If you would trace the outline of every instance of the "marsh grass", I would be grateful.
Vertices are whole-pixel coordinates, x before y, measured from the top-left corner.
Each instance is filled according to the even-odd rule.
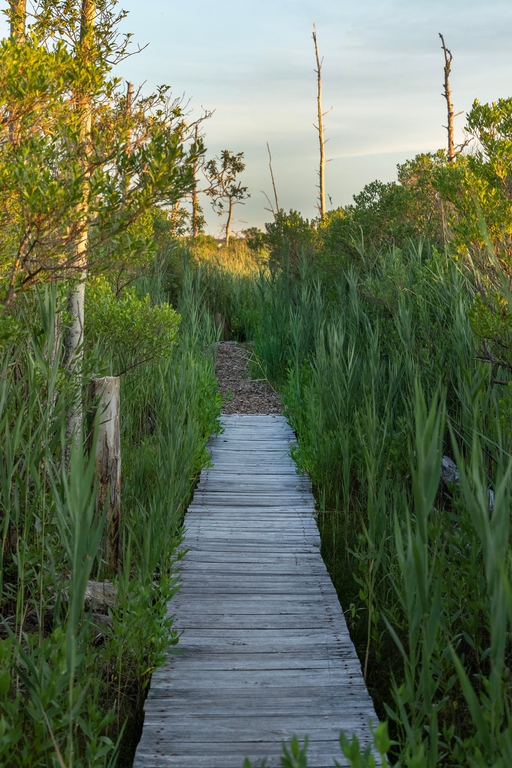
[[[215,427],[219,408],[213,358],[205,354],[217,337],[213,324],[200,307],[200,296],[186,284],[179,340],[167,360],[158,366],[142,367],[122,381],[122,442],[123,474],[122,497],[122,570],[115,578],[101,560],[102,516],[95,511],[94,463],[87,453],[91,435],[85,434],[71,453],[69,464],[64,461],[66,415],[78,391],[60,367],[62,335],[54,331],[59,325],[59,295],[51,288],[25,296],[18,309],[19,334],[11,344],[5,343],[0,356],[0,431],[1,435],[0,498],[2,545],[0,552],[0,764],[12,766],[102,767],[131,764],[141,722],[141,707],[151,674],[178,641],[166,605],[178,587],[172,563],[180,548],[182,514],[201,466],[208,460],[204,444]],[[113,578],[117,598],[98,634],[97,618],[83,604],[88,579]],[[157,302],[162,291],[160,282],[151,287]]]
[[[280,388],[287,415],[299,439],[294,455],[300,469],[309,473],[315,489],[324,556],[336,586],[380,718],[388,720],[392,739],[389,755],[395,764],[420,768],[441,765],[504,768],[511,763],[511,643],[509,531],[511,431],[502,382],[510,379],[506,370],[494,370],[476,358],[478,345],[469,318],[475,292],[472,281],[459,264],[420,245],[368,254],[361,248],[356,262],[340,270],[338,282],[326,284],[310,265],[291,275],[283,270],[256,279],[258,320],[254,328],[255,352],[270,379]],[[440,485],[440,461],[444,453],[454,458],[461,474],[460,487]],[[489,487],[496,493],[494,511],[489,509]],[[354,750],[351,765],[360,765]]]

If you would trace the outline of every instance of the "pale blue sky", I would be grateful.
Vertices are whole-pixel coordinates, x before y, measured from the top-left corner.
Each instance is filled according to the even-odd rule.
[[[443,61],[438,32],[442,32],[453,53],[452,88],[456,111],[469,109],[474,98],[486,101],[509,95],[512,78],[512,4],[503,0],[432,0],[350,1],[271,0],[195,0],[189,3],[165,0],[125,0],[124,6],[131,12],[126,24],[140,42],[151,42],[147,50],[123,64],[126,75],[139,82],[145,79],[150,87],[166,81],[176,94],[184,91],[198,110],[203,105],[217,111],[206,127],[206,143],[211,154],[225,148],[245,152],[247,167],[244,177],[253,195],[246,205],[238,208],[238,216],[251,225],[262,225],[268,218],[261,189],[271,194],[265,143],[270,143],[281,206],[298,209],[308,217],[316,214],[317,137],[314,130],[316,85],[311,30],[315,21],[323,60],[324,108],[334,107],[326,119],[327,152],[332,160],[327,167],[326,186],[335,206],[347,203],[369,180],[393,180],[396,164],[421,151],[435,150],[445,144],[445,103],[442,97]],[[215,217],[207,216],[214,228],[219,224]],[[458,117],[460,129],[465,120]]]
[[[145,81],[147,89],[166,82],[175,95],[185,93],[197,115],[203,106],[216,112],[205,128],[209,156],[225,148],[245,153],[247,168],[243,177],[253,196],[237,213],[247,224],[237,223],[237,228],[261,224],[269,218],[262,190],[271,193],[265,141],[270,141],[281,207],[298,209],[308,218],[316,214],[317,135],[312,125],[316,117],[316,85],[311,30],[315,21],[323,60],[324,108],[334,108],[325,121],[328,158],[326,186],[335,207],[350,202],[353,195],[372,179],[393,180],[397,163],[422,152],[445,146],[445,102],[442,97],[443,59],[438,33],[442,32],[453,53],[452,88],[456,111],[468,111],[474,98],[485,102],[512,95],[512,4],[507,0],[358,0],[214,0],[124,0],[120,5],[130,12],[123,28],[134,33],[134,41],[150,46],[121,65],[118,74],[139,84]],[[213,233],[221,221],[208,214]],[[456,122],[462,129],[463,115]]]

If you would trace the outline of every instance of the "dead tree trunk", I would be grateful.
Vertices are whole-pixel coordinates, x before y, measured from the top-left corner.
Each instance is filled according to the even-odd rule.
[[[126,111],[128,116],[131,115],[132,110],[133,106],[133,101],[134,91],[132,82],[127,82],[127,94]],[[130,135],[128,141],[128,145],[130,145]]]
[[[233,215],[234,200],[233,197],[230,197],[228,203],[228,216],[226,224],[225,237],[225,246],[227,247],[229,246],[231,231],[231,227]]]
[[[326,213],[325,190],[325,145],[323,120],[324,114],[322,110],[322,68],[323,60],[320,59],[317,41],[316,26],[313,24],[313,36],[317,68],[315,71],[317,75],[317,115],[318,125],[314,126],[318,130],[320,155],[319,162],[319,193],[318,208],[320,216],[323,219]]]
[[[443,94],[447,104],[447,126],[446,126],[448,137],[448,152],[447,159],[450,164],[454,163],[455,157],[454,128],[454,119],[456,116],[454,113],[449,79],[451,70],[451,65],[453,58],[451,51],[446,47],[443,35],[439,32],[439,36],[441,40],[445,63],[444,68],[444,92]]]
[[[97,505],[98,514],[106,513],[103,547],[104,558],[113,570],[117,571],[120,563],[121,545],[121,458],[120,435],[120,377],[106,377],[92,380],[90,387],[92,400],[97,404],[97,434],[95,450],[95,467],[98,484]]]
[[[199,232],[199,208],[197,184],[198,162],[196,157],[193,164],[193,168],[194,184],[192,194],[192,235],[194,238],[198,236]],[[194,138],[195,144],[197,145],[199,138],[199,127],[196,123]]]
[[[88,217],[89,176],[88,167],[92,121],[91,108],[91,100],[88,94],[77,94],[76,107],[80,124],[80,142],[82,155],[83,183],[82,201],[79,206],[78,211],[81,226],[74,250],[74,265],[78,274],[78,279],[69,296],[67,309],[70,316],[70,322],[66,330],[64,345],[64,364],[69,376],[74,377],[77,381],[75,403],[67,418],[66,431],[68,439],[68,445],[79,440],[83,419],[83,406],[81,392],[81,373],[83,357],[84,321],[85,282],[87,273]],[[96,0],[83,0],[82,5],[81,31],[79,55],[84,64],[89,61],[92,54]]]
[[[277,190],[273,170],[272,157],[269,144],[267,141],[267,147],[269,159],[269,167],[276,206],[276,212],[274,216],[278,214],[280,209]]]

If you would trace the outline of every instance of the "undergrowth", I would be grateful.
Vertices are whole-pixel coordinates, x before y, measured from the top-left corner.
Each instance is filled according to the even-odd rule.
[[[63,372],[60,300],[55,286],[29,294],[18,303],[18,334],[0,350],[0,520],[2,527],[0,574],[0,764],[12,766],[102,767],[131,765],[142,722],[141,708],[152,672],[179,640],[167,615],[167,603],[178,587],[172,563],[179,552],[182,517],[199,471],[208,460],[204,443],[215,429],[220,406],[211,351],[217,332],[200,306],[198,292],[190,280],[185,280],[180,304],[181,320],[177,341],[154,365],[142,365],[122,380],[121,419],[123,476],[122,489],[122,565],[117,575],[102,560],[103,517],[96,511],[94,457],[88,454],[92,436],[85,432],[73,447],[67,463],[66,418],[76,396],[76,387]],[[108,606],[94,607],[84,600],[89,579],[109,584],[114,597]],[[92,375],[103,350],[86,356],[84,380]],[[146,284],[156,302],[162,299],[155,285]]]

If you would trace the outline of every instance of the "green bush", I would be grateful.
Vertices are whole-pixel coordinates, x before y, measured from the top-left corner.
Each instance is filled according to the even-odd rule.
[[[177,312],[167,303],[153,304],[148,293],[142,298],[138,298],[135,287],[125,288],[119,296],[115,295],[106,277],[100,277],[89,281],[86,292],[86,338],[90,347],[96,345],[100,364],[103,369],[107,368],[109,375],[120,376],[140,366],[158,363],[169,357],[176,340],[180,318]]]

